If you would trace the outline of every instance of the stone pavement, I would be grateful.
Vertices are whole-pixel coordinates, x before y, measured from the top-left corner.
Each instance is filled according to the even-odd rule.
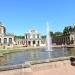
[[[63,61],[59,61],[55,62],[45,63],[33,65],[32,64],[30,68],[25,68],[12,70],[4,71],[0,71],[0,75],[75,75],[75,66],[71,66],[70,61],[69,60],[65,60]]]
[[[66,66],[64,66],[55,68],[43,70],[33,72],[33,75],[75,75],[75,67],[69,65],[69,66],[64,67]]]
[[[66,66],[63,66],[54,68],[46,69],[43,70],[42,68],[42,70],[32,71],[30,68],[24,69],[19,70],[21,69],[17,70],[19,69],[16,70],[6,71],[0,72],[0,75],[75,75],[75,67],[70,65]]]
[[[32,72],[31,68],[28,68],[24,69],[18,69],[14,70],[4,71],[0,72],[0,75],[32,75],[33,72]]]

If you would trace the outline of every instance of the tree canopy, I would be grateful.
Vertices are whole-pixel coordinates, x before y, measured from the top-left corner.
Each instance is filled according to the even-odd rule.
[[[64,34],[61,32],[54,32],[56,33],[50,32],[50,36],[52,37],[61,36]],[[45,39],[46,37],[46,35],[43,35],[42,38]]]
[[[64,28],[63,33],[64,35],[69,34],[70,34],[70,33],[75,31],[75,26],[68,26]]]
[[[75,25],[73,26],[68,26],[64,28],[63,32],[58,32],[60,31],[56,32],[52,32],[52,30],[50,33],[51,37],[55,37],[65,35],[72,33],[70,32],[75,32]],[[46,35],[43,35],[42,38],[46,38]]]

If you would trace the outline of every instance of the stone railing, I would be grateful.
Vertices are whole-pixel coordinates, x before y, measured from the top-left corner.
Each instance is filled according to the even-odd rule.
[[[34,65],[47,63],[51,63],[55,62],[55,63],[59,61],[61,61],[62,62],[67,60],[70,61],[71,56],[69,57],[63,57],[50,59],[41,60],[33,61],[26,62],[22,64],[13,65],[1,66],[0,67],[0,71],[4,71],[17,69],[28,68],[30,68]]]
[[[30,66],[30,64],[28,63],[26,64],[21,64],[15,65],[3,66],[0,67],[0,71],[4,71],[17,69],[25,68],[29,68]]]
[[[70,57],[62,57],[50,59],[40,60],[34,61],[30,61],[30,64],[33,65],[45,63],[55,62],[59,61],[70,60],[71,55]]]

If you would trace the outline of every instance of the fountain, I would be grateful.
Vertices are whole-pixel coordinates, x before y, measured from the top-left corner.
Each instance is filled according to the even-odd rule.
[[[0,64],[0,66],[10,65],[14,64],[13,65],[17,64],[15,65],[26,63],[24,62],[32,61],[43,60],[47,59],[51,59],[55,58],[64,57],[69,55],[68,50],[68,48],[65,48],[63,43],[61,47],[54,47],[53,49],[52,44],[52,40],[50,35],[50,31],[49,28],[50,30],[48,22],[46,23],[47,27],[47,33],[46,44],[46,48],[37,48],[33,49],[35,48],[28,50],[24,50],[15,52],[9,53],[4,54],[5,59],[1,59],[4,60],[0,62],[3,64]],[[6,61],[6,59],[7,59],[7,60]],[[23,65],[22,64],[22,66],[23,66]]]
[[[52,42],[50,34],[48,22],[47,23],[47,34],[46,43],[46,47],[47,45],[46,51],[52,51]]]
[[[53,51],[52,50],[52,40],[50,34],[48,22],[47,23],[47,30],[46,43],[46,51],[49,59],[50,57],[51,59]]]

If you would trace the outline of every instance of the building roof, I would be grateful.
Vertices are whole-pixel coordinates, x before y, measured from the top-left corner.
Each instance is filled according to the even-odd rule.
[[[37,30],[33,29],[29,31],[25,34],[34,34],[32,33],[36,34],[40,34]]]

